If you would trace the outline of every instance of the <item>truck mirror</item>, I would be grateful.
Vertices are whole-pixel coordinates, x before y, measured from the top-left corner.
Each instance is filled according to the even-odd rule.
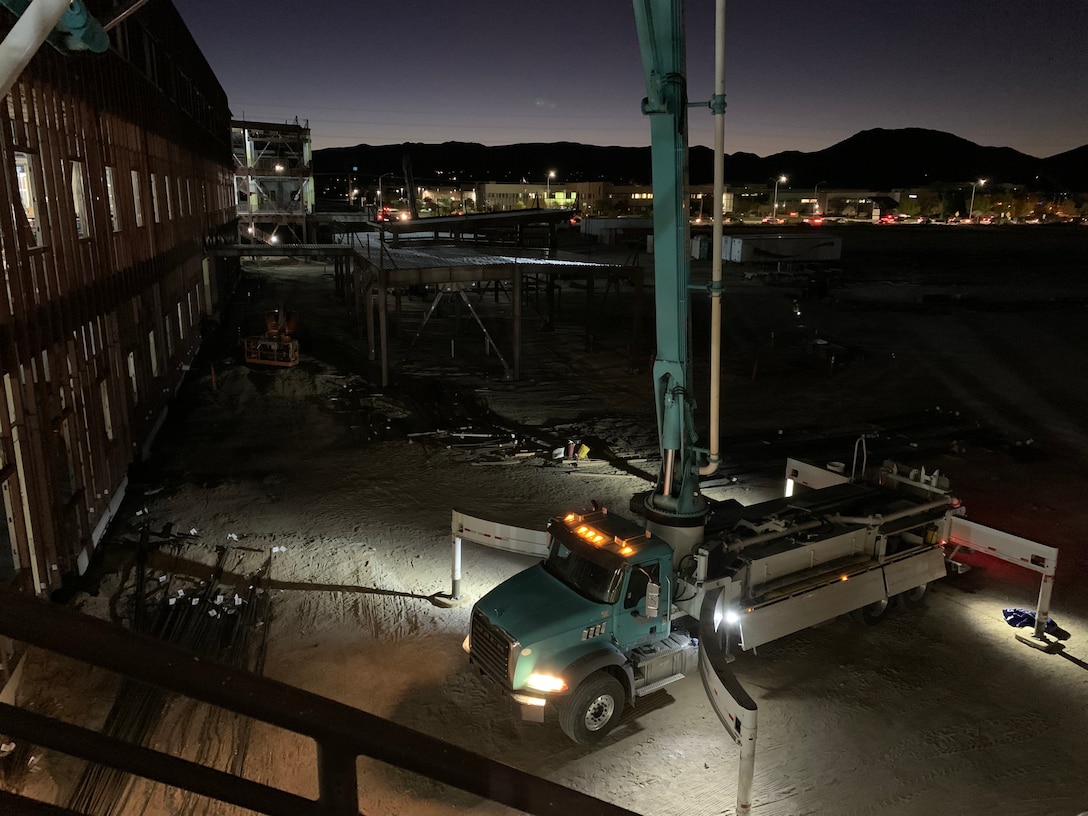
[[[646,617],[650,618],[654,618],[658,617],[660,610],[660,585],[650,581],[647,586],[646,595]]]

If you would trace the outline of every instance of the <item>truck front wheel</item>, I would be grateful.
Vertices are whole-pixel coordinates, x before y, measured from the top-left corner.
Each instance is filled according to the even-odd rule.
[[[577,689],[559,704],[558,714],[561,728],[570,739],[579,744],[593,744],[604,738],[615,726],[625,705],[625,694],[620,682],[605,672],[595,672],[585,679]]]

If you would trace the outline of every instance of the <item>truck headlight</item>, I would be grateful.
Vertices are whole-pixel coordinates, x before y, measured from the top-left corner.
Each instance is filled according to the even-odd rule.
[[[537,691],[546,692],[561,692],[567,690],[567,682],[561,677],[551,675],[534,673],[529,676],[526,682],[527,687]]]

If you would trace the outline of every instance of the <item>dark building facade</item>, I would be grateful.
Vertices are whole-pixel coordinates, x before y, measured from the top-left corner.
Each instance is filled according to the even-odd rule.
[[[0,246],[5,281],[0,289],[0,479],[5,523],[0,524],[0,581],[32,594],[48,594],[84,570],[126,490],[129,466],[143,457],[198,346],[202,320],[214,312],[232,284],[235,270],[217,265],[207,253],[209,246],[237,235],[227,97],[174,7],[158,1],[111,27],[107,53],[66,53],[44,44],[0,103],[0,154],[3,206],[0,210]],[[0,686],[9,677],[14,660],[10,643],[0,650]],[[103,23],[117,10],[112,2],[88,3]],[[12,12],[0,7],[0,35],[6,35],[16,21]]]

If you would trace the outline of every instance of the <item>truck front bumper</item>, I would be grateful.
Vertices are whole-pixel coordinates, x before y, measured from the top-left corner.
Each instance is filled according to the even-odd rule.
[[[520,690],[516,691],[510,689],[484,671],[480,671],[480,674],[488,684],[499,689],[503,697],[511,701],[517,709],[521,720],[529,722],[543,723],[545,719],[545,712],[549,696]]]
[[[516,703],[519,710],[520,716],[523,721],[543,723],[545,719],[545,710],[547,701],[545,697],[518,691],[516,692],[508,692],[512,700]]]

